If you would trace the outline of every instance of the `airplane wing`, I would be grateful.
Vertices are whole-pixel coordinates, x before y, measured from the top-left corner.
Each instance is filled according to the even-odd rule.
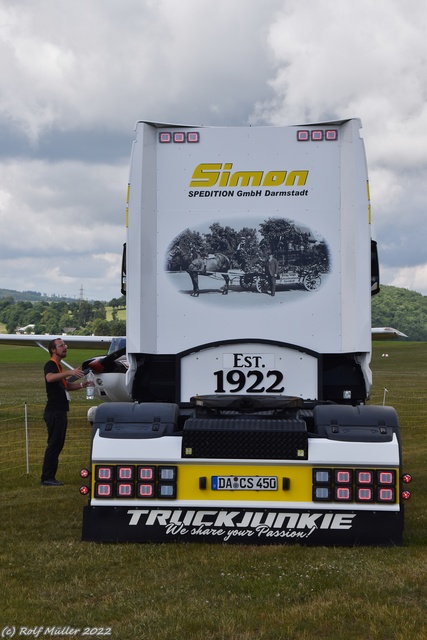
[[[18,346],[38,346],[43,348],[47,348],[47,346],[52,339],[59,338],[63,338],[66,343],[71,347],[77,349],[100,349],[104,347],[107,352],[111,343],[115,340],[115,336],[77,336],[69,335],[65,336],[59,335],[15,334],[0,334],[0,344],[6,344]]]
[[[105,336],[82,336],[62,335],[0,334],[0,345],[27,346],[37,346],[46,351],[49,343],[52,339],[59,338],[63,339],[70,348],[77,349],[105,349],[106,356],[96,356],[84,362],[81,368],[94,370],[95,376],[95,396],[102,401],[111,402],[130,402],[131,398],[126,387],[126,380],[127,362],[125,354],[125,337]],[[75,368],[62,359],[62,364],[71,369]]]
[[[118,340],[123,341],[125,337],[103,336],[75,336],[71,335],[65,336],[54,335],[20,334],[0,334],[0,343],[18,346],[38,346],[46,349],[48,344],[53,338],[62,337],[72,348],[81,349],[99,349],[105,347],[107,352],[112,344]],[[382,327],[378,328],[372,328],[372,340],[378,340],[404,338],[409,337],[395,328],[388,327]]]
[[[389,327],[382,327],[380,328],[372,328],[372,340],[383,340],[388,339],[407,338],[408,336],[396,329]]]

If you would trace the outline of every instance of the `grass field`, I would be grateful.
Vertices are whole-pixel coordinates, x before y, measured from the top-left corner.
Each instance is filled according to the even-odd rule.
[[[86,635],[131,640],[259,640],[425,640],[427,636],[427,502],[426,442],[427,408],[427,343],[385,343],[374,343],[373,363],[374,385],[372,402],[382,404],[383,400],[397,409],[401,422],[405,471],[413,473],[412,498],[407,504],[404,546],[396,548],[306,548],[298,546],[235,546],[192,544],[105,545],[81,542],[81,514],[85,499],[79,495],[79,469],[89,463],[90,428],[85,419],[87,407],[83,394],[73,393],[67,440],[57,477],[65,482],[64,488],[45,488],[39,485],[40,467],[45,445],[45,429],[42,418],[45,395],[41,369],[47,356],[40,350],[21,347],[0,346],[0,448],[1,502],[0,557],[2,593],[0,612],[0,637],[19,637],[42,626],[39,637],[65,638],[80,629],[73,637]],[[71,350],[67,361],[76,366],[89,354]],[[27,412],[29,444],[28,459],[25,444],[25,408]]]
[[[126,310],[125,308],[121,308],[117,310],[117,320],[126,320]],[[106,308],[106,320],[110,322],[113,318],[113,308],[108,306]]]

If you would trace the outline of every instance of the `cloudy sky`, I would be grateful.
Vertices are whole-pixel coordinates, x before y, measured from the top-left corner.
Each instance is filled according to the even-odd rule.
[[[361,117],[369,167],[375,238],[379,241],[382,282],[427,294],[427,214],[426,4],[425,0],[154,0],[0,0],[0,288],[36,291],[79,298],[81,286],[86,298],[108,300],[119,295],[121,248],[125,238],[124,213],[129,156],[137,119],[210,125],[291,124],[351,117]]]

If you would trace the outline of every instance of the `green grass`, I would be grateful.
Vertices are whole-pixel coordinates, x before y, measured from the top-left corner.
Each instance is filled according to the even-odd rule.
[[[126,320],[126,310],[125,308],[121,308],[117,310],[117,320]],[[105,308],[106,312],[106,320],[110,322],[113,318],[113,307],[106,306]]]
[[[0,612],[0,634],[5,625],[16,626],[16,637],[21,626],[113,628],[111,637],[123,640],[221,640],[424,640],[427,636],[427,510],[426,454],[427,394],[426,375],[427,343],[375,343],[372,364],[374,379],[372,401],[381,404],[387,387],[386,401],[398,410],[401,422],[405,470],[414,474],[413,496],[406,507],[406,529],[402,548],[306,548],[298,546],[239,546],[188,544],[111,545],[80,542],[83,499],[78,493],[80,468],[88,464],[90,451],[90,428],[85,419],[87,406],[83,394],[73,393],[67,441],[61,458],[58,477],[66,483],[62,488],[42,488],[39,484],[40,467],[45,445],[45,428],[41,417],[45,400],[42,367],[46,357],[40,350],[21,347],[0,347],[0,455],[1,493],[0,561],[3,591]],[[29,450],[27,475],[24,436],[24,407],[28,415]],[[67,361],[76,366],[90,354],[71,349]]]

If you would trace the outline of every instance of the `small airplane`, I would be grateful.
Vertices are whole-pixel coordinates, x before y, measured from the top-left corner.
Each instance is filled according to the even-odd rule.
[[[114,336],[92,336],[17,334],[0,334],[0,344],[19,346],[37,346],[48,352],[47,346],[51,340],[59,337],[63,338],[70,347],[77,349],[99,349],[103,347],[108,348],[105,356],[97,356],[84,361],[81,367],[86,374],[91,369],[95,376],[95,396],[105,402],[132,402],[131,383],[126,375],[129,368],[126,353],[126,338]],[[378,340],[404,338],[408,337],[403,333],[391,327],[372,328],[372,340]],[[63,359],[62,363],[70,369],[74,368]]]

